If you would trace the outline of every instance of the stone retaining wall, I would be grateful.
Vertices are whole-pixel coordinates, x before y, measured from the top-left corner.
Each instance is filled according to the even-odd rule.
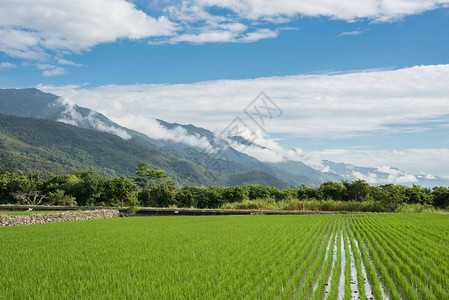
[[[111,218],[115,218],[120,216],[119,210],[107,209],[102,210],[89,211],[83,212],[51,213],[46,213],[27,215],[20,215],[14,216],[0,215],[0,227],[11,226],[23,225],[27,225],[59,222],[70,221],[85,220],[96,219]]]

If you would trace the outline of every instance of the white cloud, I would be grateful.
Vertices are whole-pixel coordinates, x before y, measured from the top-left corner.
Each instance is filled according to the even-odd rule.
[[[213,31],[204,32],[197,34],[183,34],[170,39],[169,42],[170,43],[186,42],[197,43],[224,42],[229,42],[235,40],[236,34],[230,31],[218,30]]]
[[[204,7],[212,7],[214,6],[228,9],[234,12],[241,17],[255,20],[259,19],[280,17],[291,18],[298,16],[298,15],[315,17],[322,16],[343,20],[351,20],[364,18],[381,21],[390,21],[408,15],[418,14],[430,10],[442,7],[449,3],[447,0],[348,0],[344,1],[324,0],[305,0],[301,1],[281,0],[276,1],[268,0],[196,0],[195,3]]]
[[[362,34],[365,31],[358,31],[360,30],[357,31],[343,32],[339,34],[339,37],[350,36],[354,36]]]
[[[325,0],[304,0],[300,1],[284,0],[191,0],[184,0],[170,3],[168,6],[164,6],[159,9],[180,26],[180,34],[174,37],[149,42],[153,44],[187,42],[197,43],[220,42],[255,42],[261,39],[277,37],[280,31],[285,29],[281,27],[274,29],[262,28],[269,24],[277,26],[280,24],[291,22],[300,16],[315,17],[323,17],[353,22],[360,20],[370,20],[376,22],[389,22],[398,20],[408,15],[420,14],[426,11],[446,7],[449,0],[349,0],[345,1]],[[234,30],[222,28],[223,24],[243,21],[248,30],[242,30],[240,35]],[[339,36],[356,35],[360,34],[364,31],[352,31],[343,33]],[[210,12],[215,8],[225,9],[225,13],[215,14]]]
[[[123,115],[141,114],[173,122],[193,123],[199,126],[219,130],[225,128],[231,120],[240,115],[244,117],[243,110],[261,91],[265,91],[284,112],[281,118],[267,122],[269,132],[289,134],[300,137],[328,138],[326,139],[360,136],[374,133],[391,132],[401,132],[410,128],[392,127],[388,124],[399,124],[410,125],[449,114],[449,103],[446,98],[449,93],[449,65],[432,65],[385,71],[357,72],[345,74],[327,74],[275,77],[244,80],[223,80],[184,84],[165,85],[161,84],[115,85],[102,86],[90,89],[84,88],[39,86],[44,90],[64,96],[68,96],[78,104],[101,112],[113,118]]]
[[[16,68],[17,66],[17,65],[7,62],[1,62],[0,65],[0,70]]]
[[[48,64],[38,64],[36,65],[38,69],[43,70],[42,75],[45,76],[59,76],[65,74],[65,70],[64,68]]]
[[[376,184],[380,181],[378,181],[378,176],[374,173],[362,174],[361,172],[353,171],[352,176],[355,178],[365,180],[367,183],[372,184]]]
[[[61,58],[58,58],[57,61],[58,64],[63,65],[75,66],[80,67],[84,65],[80,64],[79,64],[72,61]]]
[[[278,31],[274,31],[269,29],[263,28],[264,29],[259,29],[255,31],[247,33],[245,36],[240,39],[240,41],[247,42],[254,42],[263,39],[271,38],[275,38],[277,37],[279,33]]]
[[[77,52],[88,49],[100,43],[113,42],[119,39],[138,39],[156,36],[163,36],[172,35],[176,28],[174,23],[170,22],[167,18],[163,16],[157,19],[149,16],[137,9],[132,3],[122,0],[79,0],[75,1],[65,0],[48,0],[44,1],[22,0],[20,1],[2,1],[0,12],[0,50],[14,57],[33,59],[44,58],[46,50],[66,50]]]
[[[128,140],[132,138],[130,134],[126,131],[118,127],[114,126],[109,126],[107,125],[96,117],[97,113],[93,112],[86,116],[81,115],[75,108],[75,105],[67,99],[60,99],[60,103],[65,106],[65,110],[62,115],[57,121],[72,125],[84,127],[86,125],[96,130],[117,135],[123,139]]]
[[[155,139],[160,139],[179,143],[183,143],[191,146],[203,149],[212,148],[207,138],[188,134],[186,130],[179,126],[171,130],[161,125],[157,120],[142,115],[136,114],[138,115],[124,115],[114,118],[114,122],[115,121],[123,126],[133,129],[145,134],[149,137]]]
[[[283,27],[267,28],[271,25],[278,26],[282,23],[287,23],[301,16],[316,17],[323,17],[351,22],[362,19],[372,20],[378,22],[394,21],[408,15],[419,14],[429,10],[445,7],[449,4],[449,0],[350,0],[337,2],[333,0],[305,0],[301,1],[281,0],[199,0],[165,1],[149,4],[152,13],[157,12],[158,17],[154,17],[139,9],[130,1],[122,0],[47,0],[43,1],[22,0],[18,1],[1,1],[0,20],[0,50],[13,57],[25,59],[45,59],[61,52],[70,53],[77,53],[88,50],[97,44],[115,42],[120,39],[149,39],[151,44],[191,42],[189,43],[234,42],[255,42],[261,39],[276,38]],[[219,7],[228,11],[223,14],[213,14],[210,9]],[[341,36],[361,34],[360,30],[340,34]]]
[[[412,182],[416,181],[416,177],[408,174],[416,174],[423,173],[434,174],[441,177],[448,175],[447,167],[449,164],[449,148],[436,149],[430,148],[421,149],[413,148],[412,149],[396,150],[371,150],[349,149],[330,149],[312,152],[309,154],[314,154],[322,159],[367,167],[377,168],[379,172],[387,173],[391,182]],[[395,168],[388,167],[393,165]]]
[[[145,119],[156,118],[171,122],[186,124],[190,123],[216,131],[222,131],[235,117],[240,116],[253,131],[258,128],[242,111],[261,91],[265,91],[284,112],[280,118],[266,119],[265,130],[286,137],[316,138],[330,140],[350,137],[371,136],[382,133],[395,133],[399,134],[418,130],[423,131],[428,130],[427,126],[418,126],[421,122],[438,119],[449,115],[449,103],[446,98],[449,93],[449,65],[431,65],[395,70],[362,71],[344,74],[324,74],[262,78],[245,80],[224,80],[172,85],[154,84],[143,84],[123,86],[117,85],[100,86],[95,88],[38,86],[38,88],[72,99],[77,104],[101,112],[119,124],[147,133],[145,125]],[[268,139],[255,141],[272,150],[266,150],[247,148],[248,153],[263,160],[280,161],[286,157],[300,159],[320,170],[326,167],[319,164],[321,159],[353,163],[355,165],[379,167],[385,165],[397,166],[413,174],[424,172],[439,175],[447,174],[443,167],[449,165],[449,153],[437,149],[420,152],[418,150],[401,152],[374,152],[359,150],[344,151],[328,150],[317,153],[302,153],[300,149],[286,150]],[[416,148],[422,147],[420,141],[416,141]],[[402,126],[390,126],[398,123]],[[444,122],[440,126],[448,126]]]

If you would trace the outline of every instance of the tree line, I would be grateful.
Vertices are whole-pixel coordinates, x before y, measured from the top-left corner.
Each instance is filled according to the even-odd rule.
[[[142,163],[136,169],[135,176],[112,178],[101,176],[96,172],[91,170],[78,171],[62,175],[51,174],[43,177],[38,173],[30,173],[14,169],[0,168],[0,204],[23,204],[34,205],[45,204],[69,206],[86,206],[169,207],[222,208],[229,204],[256,201],[261,201],[291,203],[301,201],[334,201],[340,203],[372,203],[371,211],[396,211],[402,204],[417,204],[444,208],[449,206],[449,188],[441,187],[428,188],[417,185],[410,187],[402,185],[387,184],[372,186],[363,180],[335,182],[326,182],[315,188],[304,185],[281,190],[275,187],[252,185],[225,187],[212,186],[206,187],[200,187],[193,185],[179,187],[161,170],[154,170],[148,164]]]

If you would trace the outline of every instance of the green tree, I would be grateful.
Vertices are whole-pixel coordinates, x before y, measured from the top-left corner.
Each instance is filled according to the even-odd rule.
[[[352,201],[357,201],[359,202],[364,201],[369,199],[371,189],[369,184],[364,180],[359,179],[352,182],[347,182],[349,181],[342,180],[343,185],[345,189],[345,200]]]
[[[170,181],[167,183],[161,183],[152,185],[151,189],[147,189],[143,190],[147,198],[145,200],[147,206],[166,207],[171,205],[176,204],[176,188],[174,182]]]
[[[271,187],[260,185],[248,185],[247,187],[246,185],[248,192],[248,197],[250,200],[261,199],[268,199],[271,195]]]
[[[222,189],[222,198],[227,202],[241,202],[244,200],[248,199],[248,189],[244,186],[231,186],[233,187],[229,187]]]
[[[317,189],[312,188],[303,183],[300,188],[296,190],[298,200],[315,199],[322,199],[322,195],[321,195],[319,190]]]
[[[441,207],[449,207],[449,188],[441,186],[439,187],[435,187],[432,189],[432,193],[434,204],[435,205]]]
[[[154,184],[165,182],[168,177],[163,170],[155,170],[151,168],[149,164],[145,163],[140,163],[136,168],[135,172],[136,176],[128,176],[140,189],[150,188]]]
[[[412,184],[414,185],[410,188],[406,188],[405,195],[407,198],[407,202],[409,203],[413,203],[429,205],[433,204],[433,197],[430,188],[425,188],[418,185]]]
[[[99,175],[96,171],[85,170],[83,171],[79,171],[74,173],[75,177],[69,176],[65,184],[67,194],[73,195],[77,200],[79,205],[84,205],[93,206],[97,204],[101,196],[102,190],[102,183],[104,178]]]
[[[53,192],[48,192],[48,196],[50,200],[52,205],[69,206],[76,206],[77,204],[73,196],[66,195],[64,190],[57,189]]]
[[[137,199],[136,195],[137,189],[135,185],[122,176],[120,177],[107,180],[104,180],[103,187],[108,189],[107,193],[109,196],[111,202],[119,202],[121,207],[127,206],[131,206],[133,207],[137,205]]]
[[[333,200],[340,201],[344,200],[345,194],[345,188],[341,183],[337,182],[326,181],[317,188],[320,193],[325,200],[329,199]]]
[[[385,184],[377,187],[375,191],[375,199],[381,202],[384,208],[390,211],[395,212],[400,205],[406,201],[405,191],[407,187],[400,185],[389,184]]]

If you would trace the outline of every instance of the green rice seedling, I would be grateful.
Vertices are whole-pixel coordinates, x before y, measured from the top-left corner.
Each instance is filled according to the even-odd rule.
[[[379,287],[381,283],[390,299],[445,299],[449,288],[446,275],[449,255],[448,251],[449,219],[443,215],[381,214],[377,215],[224,216],[178,217],[140,217],[83,221],[0,228],[0,299],[107,299],[132,298],[169,299],[173,298],[200,299],[299,299],[312,298],[323,299],[350,298],[351,267],[348,243],[352,245],[355,257],[364,266],[375,297],[379,299],[382,292]],[[344,269],[345,293],[340,295],[338,288]],[[327,298],[322,285],[327,282],[331,284]],[[336,260],[332,263],[333,243],[336,243]],[[342,265],[343,254],[347,265]]]
[[[342,262],[341,247],[341,239],[342,241],[341,235],[342,229],[341,222],[342,224],[341,218],[338,223],[336,238],[337,238],[337,258],[335,261],[332,272],[331,279],[331,288],[326,298],[329,299],[337,299],[340,279],[341,275],[341,266]]]
[[[351,293],[352,293],[350,285],[351,283],[351,267],[350,252],[348,244],[348,238],[345,226],[343,226],[343,237],[345,253],[346,262],[345,267],[345,273],[344,294],[344,299],[347,300],[347,299],[351,299]],[[346,221],[346,217],[344,221],[345,223]]]
[[[304,278],[299,286],[297,286],[293,295],[294,299],[305,299],[306,297],[312,289],[313,285],[318,269],[324,264],[324,260],[326,252],[328,245],[331,241],[331,233],[335,232],[336,225],[334,221],[331,227],[331,229],[326,235],[320,249],[318,254],[318,258],[314,261],[310,268],[308,268]]]
[[[388,234],[380,225],[372,225],[372,228],[375,228],[378,235],[382,238],[383,244],[387,247],[398,257],[397,262],[401,267],[402,264],[405,273],[407,277],[411,278],[414,284],[417,288],[422,296],[428,299],[444,298],[447,295],[434,279],[440,276],[432,277],[428,276],[428,274],[421,265],[420,261],[421,259],[410,251],[411,247],[402,247],[408,244],[407,241],[403,240],[401,236],[393,231],[388,231]],[[401,241],[402,239],[404,243],[400,249],[397,245],[397,242]],[[426,287],[426,285],[430,287],[435,295]],[[409,271],[405,266],[410,267]]]
[[[351,231],[353,231],[359,246],[361,255],[367,272],[368,279],[372,287],[375,299],[383,299],[382,291],[381,290],[380,286],[380,282],[368,256],[367,250],[366,250],[362,239],[359,232],[353,230],[353,224],[351,226]],[[353,219],[351,223],[355,223]]]
[[[348,235],[350,242],[353,255],[356,269],[357,273],[357,280],[359,293],[359,297],[362,299],[366,299],[366,294],[364,280],[365,282],[365,278],[363,277],[361,263],[361,258],[357,248],[354,242],[354,238],[348,224],[350,221],[350,219],[347,220],[349,221],[345,224],[347,229]]]
[[[326,258],[323,266],[320,271],[321,272],[319,276],[318,281],[316,284],[316,289],[314,294],[313,295],[313,299],[322,299],[325,288],[325,283],[326,283],[329,276],[329,274],[331,270],[333,259],[334,244],[338,234],[335,230],[330,238],[330,243],[328,247],[329,247],[327,253],[327,258]],[[338,224],[339,220],[337,218],[336,223]],[[337,226],[338,229],[338,225]]]
[[[382,262],[381,258],[374,247],[371,242],[368,238],[366,232],[362,230],[359,224],[355,222],[354,226],[355,230],[360,233],[362,237],[366,243],[368,250],[372,257],[376,271],[380,274],[382,279],[387,287],[389,292],[389,296],[393,299],[397,300],[402,299],[401,295],[397,289],[397,285],[394,281],[383,262]]]

